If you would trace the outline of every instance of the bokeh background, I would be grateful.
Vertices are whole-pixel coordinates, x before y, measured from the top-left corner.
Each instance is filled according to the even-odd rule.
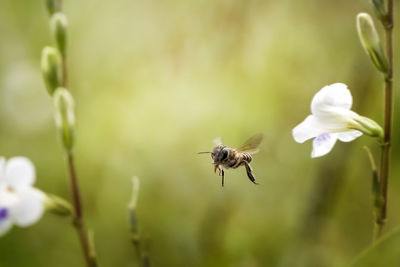
[[[263,1],[259,0],[149,1],[126,0],[104,1],[88,0],[84,1],[65,1],[64,10],[69,20],[68,64],[70,89],[76,101],[76,157],[87,225],[95,231],[95,242],[101,266],[137,266],[135,251],[130,243],[127,207],[131,192],[131,177],[135,175],[142,179],[137,213],[142,234],[150,240],[150,257],[153,266],[341,266],[350,262],[371,243],[373,224],[369,162],[362,147],[367,144],[378,158],[379,146],[375,140],[364,136],[351,143],[337,143],[332,152],[323,158],[310,159],[311,143],[296,144],[290,131],[308,115],[311,98],[325,84],[345,82],[352,91],[355,111],[382,123],[382,78],[363,51],[358,39],[355,24],[356,13],[363,11],[373,13],[367,0],[339,1],[304,0]],[[0,154],[8,158],[19,155],[29,157],[36,166],[38,188],[69,199],[65,161],[53,120],[52,102],[45,89],[40,70],[40,57],[43,46],[52,44],[48,23],[48,15],[42,1],[2,0],[0,11]],[[15,228],[0,240],[0,266],[84,266],[78,239],[68,219],[46,214],[38,224],[28,228]],[[221,188],[220,179],[213,171],[209,156],[195,153],[212,149],[214,137],[221,136],[227,145],[237,146],[257,132],[264,133],[265,138],[252,164],[259,186],[250,183],[243,168],[226,172],[226,188]],[[399,115],[394,119],[392,161],[387,232],[400,223]],[[400,240],[385,248],[387,255],[396,255]],[[399,114],[398,96],[396,92],[395,115]],[[398,59],[398,41],[395,47],[395,59]],[[384,260],[379,252],[376,259]],[[397,29],[394,40],[399,41]],[[400,66],[396,65],[395,78]],[[400,83],[395,80],[396,91]]]

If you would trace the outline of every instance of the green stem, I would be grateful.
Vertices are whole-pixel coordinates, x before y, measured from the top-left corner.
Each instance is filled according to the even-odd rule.
[[[71,199],[74,213],[73,220],[73,225],[77,232],[81,245],[86,263],[87,267],[98,267],[97,259],[94,247],[93,237],[93,233],[88,231],[86,227],[84,219],[80,192],[79,187],[77,174],[75,166],[74,153],[69,149],[67,147],[65,151],[67,159],[68,173],[70,187]],[[60,51],[62,54],[62,62],[61,66],[62,78],[62,86],[66,89],[68,89],[68,79],[67,60],[67,56],[65,51]],[[62,0],[54,0],[54,6],[56,12],[62,12]]]
[[[142,237],[139,233],[137,227],[135,228],[131,228],[131,241],[135,248],[136,253],[139,264],[142,267],[150,267],[150,260],[148,250],[149,250],[148,245],[148,240],[142,238]],[[133,210],[133,212],[130,212],[130,219],[136,220],[136,214]]]
[[[377,219],[377,223],[379,226],[377,232],[377,236],[380,237],[386,222],[387,216],[387,198],[388,184],[390,161],[391,130],[392,126],[393,104],[392,80],[393,76],[393,63],[392,40],[393,18],[393,0],[388,0],[388,16],[387,21],[384,25],[386,34],[386,55],[389,62],[389,66],[387,75],[385,76],[384,117],[384,136],[383,143],[381,149],[380,184],[382,192],[383,201],[383,205],[380,211],[380,214]]]
[[[85,258],[88,267],[96,267],[98,266],[96,257],[94,251],[93,242],[91,242],[88,232],[86,228],[82,210],[82,206],[79,187],[78,182],[74,160],[73,152],[67,152],[67,159],[69,178],[71,190],[71,194],[72,202],[74,210],[74,215],[73,224],[77,231]]]
[[[148,267],[150,266],[150,262],[148,250],[149,250],[148,245],[148,240],[144,239],[143,238],[139,231],[136,210],[136,203],[133,204],[135,205],[129,205],[128,208],[128,213],[130,225],[130,231],[131,229],[130,238],[132,243],[135,249],[137,256],[138,262],[141,267]]]

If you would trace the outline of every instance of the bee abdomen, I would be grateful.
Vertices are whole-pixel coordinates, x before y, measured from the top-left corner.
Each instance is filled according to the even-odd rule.
[[[244,153],[242,154],[243,160],[244,160],[249,163],[252,161],[252,158],[250,154],[248,153]]]
[[[244,162],[250,163],[252,160],[252,158],[250,154],[246,153],[239,153],[241,154],[236,154],[236,155],[228,165],[231,168],[236,168],[244,164]]]

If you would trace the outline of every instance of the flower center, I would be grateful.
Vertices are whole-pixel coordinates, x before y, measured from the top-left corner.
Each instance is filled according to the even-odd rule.
[[[9,210],[6,208],[0,208],[0,221],[1,221],[7,218],[9,213]]]

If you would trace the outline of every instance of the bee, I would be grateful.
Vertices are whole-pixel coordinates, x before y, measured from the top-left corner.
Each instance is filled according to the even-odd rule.
[[[243,145],[238,148],[231,148],[223,145],[220,138],[215,139],[214,142],[216,146],[212,152],[199,152],[198,154],[210,153],[213,161],[214,168],[214,172],[218,171],[220,176],[222,176],[222,187],[224,187],[224,176],[225,174],[224,169],[228,169],[230,168],[235,169],[241,166],[245,167],[247,175],[251,182],[258,184],[255,180],[255,178],[252,173],[252,170],[249,164],[252,160],[251,154],[257,153],[259,150],[258,148],[263,138],[263,134],[256,134],[245,142]]]

